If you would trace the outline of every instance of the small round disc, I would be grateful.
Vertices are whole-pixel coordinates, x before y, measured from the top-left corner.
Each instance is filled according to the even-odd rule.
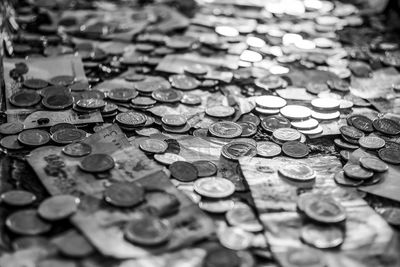
[[[163,153],[167,150],[168,146],[168,145],[165,141],[157,139],[153,139],[149,138],[151,139],[146,139],[140,142],[140,143],[139,147],[144,151],[150,153]]]
[[[183,182],[190,182],[196,180],[198,177],[198,171],[196,167],[196,166],[191,163],[184,161],[176,161],[169,166],[169,169],[173,178]]]
[[[384,134],[391,135],[396,135],[400,134],[400,124],[397,122],[391,119],[385,118],[380,118],[382,119],[377,119],[373,121],[373,127],[378,131]]]
[[[263,230],[263,227],[258,220],[257,217],[254,212],[250,206],[241,202],[236,202],[233,208],[226,212],[226,219],[228,223],[232,226],[235,226],[249,232],[259,232]]]
[[[74,258],[82,258],[87,256],[93,253],[95,249],[89,241],[81,234],[75,230],[71,230],[58,237],[54,238],[54,242],[60,253],[66,256]]]
[[[220,105],[222,106],[216,106],[210,107],[206,109],[206,114],[212,117],[221,118],[229,117],[233,115],[235,113],[235,109],[232,107],[228,106],[224,106]]]
[[[278,144],[268,141],[259,141],[261,142],[257,142],[257,153],[259,156],[266,157],[273,157],[277,156],[281,153],[282,149],[281,148]]]
[[[38,214],[44,219],[51,221],[61,220],[69,217],[75,213],[78,209],[79,203],[80,203],[80,199],[76,197],[69,195],[57,195],[46,199],[40,204],[38,210]]]
[[[104,172],[114,168],[115,163],[112,157],[106,154],[91,154],[83,159],[80,165],[80,168],[84,171],[94,173],[100,172]]]
[[[222,149],[221,153],[225,158],[233,160],[238,160],[242,157],[247,156],[252,157],[256,155],[257,151],[256,144],[253,144],[246,141],[240,140],[235,140],[233,141],[228,143],[223,146]]]
[[[167,125],[170,126],[174,127],[175,126],[182,126],[186,124],[187,120],[185,116],[181,115],[169,114],[165,114],[161,119],[162,122]]]
[[[229,199],[211,200],[204,199],[199,202],[199,207],[203,210],[210,213],[220,214],[221,213],[225,213],[232,209],[235,205],[233,200]]]
[[[343,167],[343,170],[346,176],[352,179],[363,180],[368,179],[372,177],[374,173],[373,172],[366,169],[357,164],[348,164]]]
[[[281,142],[296,141],[300,139],[301,137],[301,136],[300,132],[295,129],[291,128],[280,128],[273,131],[273,137],[277,140]]]
[[[8,205],[18,207],[26,206],[31,204],[35,202],[37,198],[36,197],[35,195],[30,192],[23,190],[11,190],[6,192],[5,192],[0,195],[1,202],[5,203]]]
[[[277,96],[268,95],[264,95],[259,97],[258,96],[255,100],[257,106],[267,109],[280,109],[286,106],[287,102],[286,100],[282,98]]]
[[[309,149],[308,149],[307,145],[297,141],[288,141],[290,142],[285,142],[282,146],[282,150],[285,155],[294,158],[302,158],[306,157],[309,153]]]
[[[312,111],[311,115],[314,119],[323,121],[324,120],[332,120],[336,119],[340,117],[340,113],[339,111],[329,112],[331,113],[326,113],[314,111]]]
[[[43,220],[38,216],[38,211],[31,209],[23,210],[17,211],[8,216],[5,222],[5,224],[9,230],[17,234],[24,235],[37,235],[42,234],[47,232],[51,230],[51,225],[47,222]]]
[[[152,246],[159,245],[167,241],[171,236],[173,231],[172,227],[168,221],[160,219],[154,216],[138,212],[134,214],[134,218],[130,218],[130,220],[125,227],[124,232],[124,237],[129,241],[133,243],[145,246]]]
[[[28,79],[24,80],[23,85],[25,87],[30,89],[34,89],[36,90],[44,88],[48,86],[48,82],[42,79],[32,78],[30,79]]]
[[[195,78],[187,75],[181,74],[177,74],[169,77],[169,80],[172,86],[177,89],[182,90],[193,90],[200,86],[201,82],[200,82]]]
[[[241,137],[249,137],[254,136],[257,132],[257,126],[254,124],[250,122],[238,122],[238,123],[241,127],[242,128],[242,132]]]
[[[384,162],[377,158],[371,157],[361,157],[359,160],[361,166],[366,169],[376,172],[386,172],[388,169],[388,165]]]
[[[24,148],[24,147],[18,140],[18,135],[10,135],[3,137],[0,141],[0,145],[4,148],[10,150],[19,150]]]
[[[126,208],[135,206],[140,203],[144,200],[144,189],[138,183],[130,182],[116,182],[108,186],[104,192],[104,198],[106,202],[114,206]]]
[[[196,180],[193,186],[194,190],[199,194],[205,197],[214,198],[222,198],[227,197],[233,194],[235,190],[235,185],[230,181],[224,178],[216,177],[210,177],[206,178],[203,178]]]
[[[208,160],[200,160],[192,163],[196,168],[198,171],[198,177],[208,177],[212,176],[216,174],[218,170],[217,166],[212,162]]]
[[[60,76],[56,76],[50,79],[49,81],[52,85],[59,86],[65,86],[65,87],[70,85],[74,83],[75,79],[75,77],[67,75],[58,75]]]
[[[359,144],[362,148],[373,150],[377,150],[383,148],[385,145],[385,140],[379,137],[371,136],[363,136],[358,140]]]
[[[311,219],[321,223],[325,223],[332,224],[341,222],[345,220],[347,216],[344,208],[338,202],[331,198],[323,197],[321,198],[312,198],[305,203],[304,211],[307,216]]]
[[[302,121],[292,121],[291,124],[292,127],[298,130],[311,130],[316,128],[319,126],[319,122],[316,120],[312,118]]]
[[[8,122],[0,125],[0,133],[4,135],[14,135],[19,133],[23,131],[24,129],[24,124],[20,122]]]
[[[338,110],[340,106],[340,102],[337,100],[333,98],[316,98],[318,99],[314,99],[311,101],[311,105],[312,105],[314,109],[322,111],[334,111]]]
[[[209,127],[209,132],[214,136],[222,138],[234,138],[239,137],[242,133],[242,129],[240,125],[236,123],[229,121],[221,121],[213,123]]]
[[[334,179],[336,183],[343,186],[356,187],[357,187],[364,183],[363,182],[362,180],[357,180],[348,178],[345,176],[343,171],[342,171],[335,173]]]
[[[340,133],[345,137],[349,138],[350,139],[357,139],[357,140],[364,136],[364,133],[361,131],[352,126],[343,126],[339,128]]]
[[[271,133],[275,130],[281,128],[290,128],[291,124],[291,122],[287,119],[284,117],[276,115],[272,115],[274,116],[269,116],[261,120],[261,125],[264,130]]]
[[[279,173],[283,176],[290,179],[298,181],[303,182],[313,181],[315,179],[316,175],[315,171],[311,168],[306,165],[302,164],[292,164],[283,166],[279,169]]]
[[[307,224],[301,228],[301,239],[306,243],[317,248],[322,249],[334,248],[339,246],[343,243],[344,239],[344,232],[337,226],[331,225],[325,226],[314,224]]]
[[[393,148],[383,148],[378,151],[378,154],[379,158],[388,163],[395,164],[400,164],[400,150],[397,149],[392,147]]]
[[[308,119],[311,115],[311,110],[308,108],[303,106],[297,105],[288,105],[280,109],[280,111],[281,115],[291,120],[303,120]]]
[[[27,146],[33,147],[40,146],[47,144],[50,140],[50,134],[43,130],[35,129],[28,129],[30,130],[25,130],[21,132],[18,136],[18,141]]]
[[[51,139],[55,142],[59,144],[70,144],[75,142],[79,142],[86,138],[86,134],[87,134],[84,130],[73,128],[64,128],[66,129],[61,129],[52,134]]]
[[[40,95],[35,91],[31,90],[22,90],[15,93],[11,96],[9,100],[12,105],[19,107],[30,107],[35,105],[39,103],[41,99]]]
[[[91,154],[92,150],[92,147],[88,144],[81,142],[77,142],[66,145],[67,146],[63,147],[62,152],[67,155],[73,157],[82,157]]]
[[[372,120],[371,120],[367,117],[363,115],[360,115],[356,114],[358,115],[353,115],[348,117],[347,120],[348,124],[354,127],[359,130],[363,131],[364,132],[373,132],[374,130],[372,123]]]

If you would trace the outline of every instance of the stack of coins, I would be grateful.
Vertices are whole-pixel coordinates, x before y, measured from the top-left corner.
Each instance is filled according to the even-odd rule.
[[[191,128],[185,116],[184,115],[172,114],[166,114],[161,118],[162,126],[163,130],[167,132],[180,134],[185,133],[187,133],[190,129]]]
[[[119,113],[115,118],[116,123],[121,127],[121,129],[128,131],[133,131],[138,129],[146,124],[147,120],[147,116],[141,113],[133,111],[131,111],[127,112]]]
[[[282,98],[277,96],[267,95],[262,95],[264,96],[257,97],[255,101],[256,102],[256,106],[255,111],[261,115],[272,115],[279,114],[280,109],[286,106],[287,104],[286,100]]]
[[[288,105],[280,109],[280,114],[286,118],[290,121],[290,125],[297,130],[305,135],[310,136],[321,134],[323,130],[318,121],[314,118],[312,118],[313,111],[307,107],[299,105]]]

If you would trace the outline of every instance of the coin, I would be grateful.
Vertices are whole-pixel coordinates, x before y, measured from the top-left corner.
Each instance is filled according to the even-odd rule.
[[[108,203],[114,206],[124,208],[131,207],[135,206],[140,203],[144,201],[144,190],[140,184],[133,182],[114,182],[109,186],[105,188],[104,195],[104,200]]]
[[[47,86],[48,86],[48,82],[44,80],[35,78],[30,78],[32,79],[27,79],[23,82],[23,86],[30,89],[34,89],[36,90],[41,89]]]
[[[364,183],[363,182],[362,180],[357,180],[348,178],[344,175],[344,171],[340,171],[335,174],[334,179],[336,183],[343,186],[356,187],[357,187]]]
[[[171,103],[178,102],[182,99],[183,95],[181,92],[173,89],[157,89],[159,90],[155,90],[152,94],[152,97],[156,100],[160,102],[167,103]]]
[[[24,128],[24,124],[20,122],[8,122],[0,125],[0,133],[4,135],[14,135],[20,133]]]
[[[144,97],[140,96],[131,100],[131,103],[138,106],[151,106],[155,104],[156,102],[155,100],[149,97]]]
[[[190,124],[186,123],[185,125],[181,126],[170,126],[163,124],[162,125],[163,130],[167,132],[172,133],[180,134],[187,133],[191,128]]]
[[[350,139],[357,139],[357,140],[364,136],[364,133],[361,131],[352,126],[341,126],[339,129],[340,133],[345,137],[349,138]]]
[[[301,136],[300,132],[295,129],[289,128],[281,128],[274,130],[272,134],[275,139],[281,142],[296,141],[300,139],[301,137]]]
[[[124,237],[129,241],[136,244],[144,246],[152,246],[159,245],[167,241],[171,237],[173,230],[170,224],[165,220],[161,220],[154,216],[142,213],[136,212],[131,220],[126,224],[124,231]]]
[[[229,117],[235,114],[235,109],[232,107],[228,106],[224,106],[220,105],[222,106],[215,106],[206,108],[206,111],[205,111],[208,116],[210,116],[218,118],[222,118]]]
[[[135,98],[138,94],[138,93],[135,89],[123,88],[115,88],[111,90],[110,90],[108,94],[108,98],[115,101],[122,102],[127,102],[131,101],[131,99]]]
[[[209,177],[207,178],[201,178],[195,181],[193,187],[195,191],[196,192],[202,196],[212,198],[224,198],[229,196],[233,194],[235,190],[235,188],[234,184],[230,181],[224,178],[216,177]]]
[[[292,127],[298,130],[311,130],[316,128],[319,126],[319,122],[316,120],[312,118],[309,118],[309,119],[301,121],[292,121],[291,124]]]
[[[209,132],[214,136],[222,138],[234,138],[239,137],[242,133],[242,129],[240,125],[236,123],[229,121],[221,121],[213,123],[209,127]]]
[[[182,74],[177,74],[175,75],[171,75],[169,78],[169,80],[172,86],[175,88],[182,90],[193,90],[200,86],[201,83],[196,79],[193,77]]]
[[[81,142],[75,142],[70,144],[69,144],[64,147],[63,146],[62,152],[67,155],[73,157],[82,157],[88,155],[92,152],[92,147],[88,144]]]
[[[80,203],[80,199],[71,195],[57,195],[46,199],[40,204],[38,210],[38,214],[44,219],[49,221],[53,221],[65,219],[69,217],[75,213],[78,209]]]
[[[363,180],[368,179],[372,177],[374,173],[373,172],[366,169],[357,164],[346,164],[343,168],[344,173],[347,177],[352,179]]]
[[[302,246],[304,247],[298,248],[291,248],[287,251],[285,256],[287,256],[282,260],[284,265],[284,266],[297,267],[303,266],[312,267],[325,267],[326,265],[325,260],[323,255],[320,251],[306,247]]]
[[[236,252],[230,249],[221,247],[219,247],[208,250],[203,262],[204,267],[239,267],[241,263],[242,260],[241,260]]]
[[[6,149],[11,150],[16,150],[23,149],[24,147],[18,140],[18,135],[8,135],[10,136],[6,136],[2,138],[1,137],[0,144],[1,146]]]
[[[256,134],[257,132],[257,126],[255,124],[248,122],[238,122],[238,123],[241,127],[242,128],[242,132],[241,137],[250,137]]]
[[[126,127],[136,127],[142,125],[146,123],[147,119],[145,115],[141,113],[133,111],[131,111],[127,112],[120,113],[116,116],[115,120],[119,123]]]
[[[185,158],[182,157],[176,154],[170,153],[164,153],[162,154],[156,154],[154,155],[154,159],[158,162],[165,165],[169,165],[177,161],[186,161]]]
[[[228,159],[234,160],[238,160],[242,157],[248,156],[251,157],[256,155],[257,154],[257,150],[256,146],[248,142],[237,140],[231,142],[224,145],[221,152],[224,157]]]
[[[6,204],[11,206],[20,207],[29,205],[35,202],[37,198],[36,197],[35,195],[30,192],[23,190],[11,190],[1,194],[0,197],[1,201]]]
[[[217,166],[212,162],[208,160],[200,160],[192,163],[196,168],[198,172],[198,177],[208,177],[216,174],[218,169],[217,170]]]
[[[50,252],[50,254],[55,253],[53,254],[57,253],[57,251],[54,247],[54,246],[47,238],[38,236],[26,236],[22,237],[19,237],[13,240],[12,244],[12,248],[16,251],[20,250],[24,250],[34,248],[38,248],[42,249],[47,252]]]
[[[144,151],[150,153],[163,153],[167,150],[168,146],[168,144],[164,141],[157,139],[153,139],[149,138],[151,139],[146,139],[140,142],[140,143],[139,147]]]
[[[261,123],[261,121],[259,117],[251,113],[247,113],[247,114],[242,115],[239,121],[237,122],[248,122],[252,123],[257,126]]]
[[[263,115],[274,115],[279,114],[280,110],[281,109],[266,109],[259,107],[255,107],[256,114],[257,113]]]
[[[47,108],[53,110],[60,110],[65,109],[73,105],[73,99],[71,95],[69,94],[52,94],[47,96],[42,99],[42,105]]]
[[[338,100],[331,98],[316,98],[311,101],[311,105],[312,105],[314,109],[322,111],[334,111],[338,110],[340,106],[340,102]]]
[[[103,108],[106,104],[106,102],[104,100],[95,98],[85,98],[77,101],[76,104],[77,106],[82,108],[85,109],[98,109]]]
[[[67,75],[58,75],[60,76],[56,76],[50,79],[49,81],[52,85],[59,86],[65,86],[65,87],[70,85],[74,83],[75,79],[75,77]]]
[[[317,248],[322,249],[334,248],[339,246],[343,243],[344,239],[344,233],[339,227],[332,225],[325,226],[313,224],[307,224],[301,228],[301,239],[306,243]]]
[[[224,213],[230,210],[234,207],[235,204],[234,204],[233,200],[228,199],[214,200],[210,200],[204,199],[199,202],[199,207],[203,210],[210,213],[216,213],[216,214],[220,213]]]
[[[64,128],[66,129],[61,129],[55,132],[51,137],[53,141],[59,144],[70,144],[74,142],[78,142],[81,141],[86,138],[86,132],[80,129],[72,128]]]
[[[260,53],[250,50],[244,50],[241,54],[239,58],[241,58],[239,59],[246,62],[250,62],[253,63],[261,61],[263,57],[262,56]]]
[[[339,223],[345,220],[347,216],[346,217],[346,212],[342,205],[336,201],[332,198],[326,197],[320,198],[312,198],[308,201],[306,201],[304,209],[305,214],[311,219],[321,223],[325,223],[330,224]]]
[[[384,147],[385,145],[385,140],[381,139],[383,138],[372,136],[363,136],[365,137],[361,137],[358,141],[360,146],[366,149],[375,150],[377,150]]]
[[[308,136],[318,135],[322,133],[323,133],[323,128],[319,124],[316,128],[308,130],[299,130],[299,132]]]
[[[186,124],[187,120],[185,116],[184,115],[166,114],[161,119],[161,121],[165,124],[169,126],[182,126]]]
[[[183,182],[190,182],[196,180],[198,177],[198,171],[196,167],[196,166],[191,163],[184,161],[177,161],[170,164],[169,169],[173,178]]]
[[[359,148],[359,146],[357,145],[352,144],[344,141],[338,138],[334,139],[334,144],[340,148],[345,149],[354,150]]]
[[[182,99],[179,101],[183,104],[190,105],[200,105],[202,102],[202,100],[200,96],[194,94],[186,93],[184,95],[183,93]]]
[[[55,133],[57,131],[62,129],[73,128],[75,129],[76,127],[75,125],[68,123],[60,123],[56,124],[49,128],[51,129],[49,130],[51,135]]]
[[[399,227],[400,225],[400,208],[395,207],[391,207],[389,208],[385,208],[385,209],[381,215],[390,225]]]
[[[258,96],[255,100],[256,104],[257,105],[263,108],[270,109],[280,109],[286,106],[287,102],[283,98],[275,96],[269,95],[264,95],[259,97]]]
[[[8,216],[5,222],[5,224],[9,230],[17,234],[24,235],[37,235],[42,234],[47,232],[51,230],[51,225],[39,217],[37,211],[32,209],[23,210],[17,211]]]
[[[242,250],[247,249],[250,245],[253,239],[253,234],[250,233],[240,228],[236,227],[227,227],[222,230],[222,232],[218,233],[218,237],[220,242],[224,247],[235,250]]]
[[[364,132],[373,132],[374,129],[372,124],[372,120],[371,120],[365,116],[361,115],[351,115],[353,116],[349,116],[347,119],[348,124]]]
[[[208,70],[208,67],[206,65],[196,64],[190,64],[192,65],[188,65],[184,66],[184,72],[188,73],[189,74],[196,75],[198,76],[207,74]]]
[[[66,256],[76,258],[82,258],[87,256],[93,253],[95,249],[93,247],[89,241],[81,234],[75,230],[70,230],[66,233],[63,233],[61,236],[54,238],[53,242],[61,253]],[[54,265],[57,266],[59,265]]]
[[[257,142],[257,153],[259,156],[266,157],[273,157],[278,156],[281,152],[281,147],[278,145],[272,142],[268,141],[261,141]]]
[[[310,116],[311,118],[311,110],[308,108],[303,106],[297,105],[288,105],[280,109],[280,111],[281,115],[291,120],[304,120],[309,118]]]
[[[340,117],[340,112],[338,111],[326,113],[322,112],[312,111],[311,114],[312,118],[316,119],[317,120],[332,120],[336,119]]]
[[[275,130],[281,128],[289,128],[291,125],[290,121],[287,119],[281,116],[273,115],[274,116],[269,116],[261,120],[261,125],[264,130],[271,133]]]
[[[306,88],[307,92],[317,95],[322,92],[329,91],[329,89],[327,85],[322,83],[317,83],[309,82],[311,83],[307,83]]]
[[[254,212],[250,206],[246,204],[241,202],[238,202],[234,204],[234,205],[226,214],[226,219],[228,223],[232,226],[235,226],[249,232],[259,232],[263,230],[263,227],[258,220]]]
[[[21,90],[11,95],[11,96],[9,100],[12,105],[19,107],[30,107],[35,105],[39,103],[41,99],[40,95],[35,91],[29,90]]]
[[[391,119],[385,118],[380,118],[382,119],[377,119],[372,122],[374,128],[378,131],[384,134],[391,135],[396,135],[400,134],[400,124],[395,121]]]
[[[341,158],[346,161],[348,161],[350,158],[352,152],[347,150],[341,150],[340,153]]]
[[[393,148],[384,148],[379,150],[378,153],[379,158],[388,163],[395,164],[400,164],[400,150],[396,149],[398,148],[391,147]]]
[[[307,145],[297,141],[288,141],[290,142],[285,142],[282,146],[282,150],[285,155],[294,158],[302,158],[306,157],[309,153],[309,149],[308,149]]]
[[[104,172],[114,168],[115,163],[112,157],[106,154],[92,154],[90,155],[85,157],[82,161],[80,165],[80,167],[83,171],[95,173],[100,172]]]
[[[308,166],[304,164],[303,164],[294,163],[289,165],[285,165],[279,168],[279,173],[283,176],[287,178],[302,182],[306,182],[315,180],[316,174],[314,170]]]
[[[47,144],[50,140],[50,134],[45,131],[37,129],[28,129],[30,130],[25,130],[21,132],[18,136],[18,141],[27,146],[35,147],[36,146],[41,146]]]

